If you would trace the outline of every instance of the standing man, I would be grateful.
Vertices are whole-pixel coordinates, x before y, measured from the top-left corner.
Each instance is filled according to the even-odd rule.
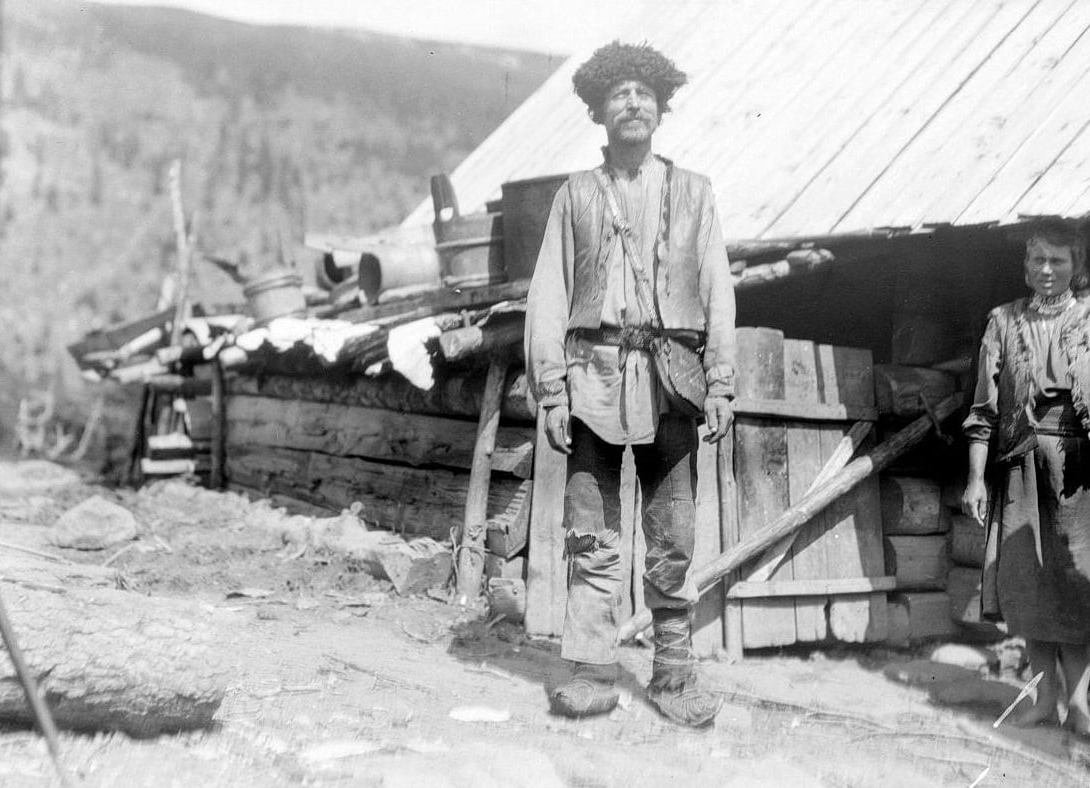
[[[572,174],[554,201],[528,296],[526,354],[532,396],[545,412],[546,433],[552,448],[568,455],[564,518],[569,591],[561,655],[573,665],[573,676],[549,694],[553,712],[574,718],[609,712],[617,705],[617,631],[622,589],[620,549],[620,465],[625,446],[631,446],[643,495],[643,525],[647,549],[643,594],[653,616],[655,651],[649,697],[665,716],[684,725],[701,726],[713,723],[722,697],[696,687],[691,638],[691,612],[699,594],[687,576],[694,548],[697,422],[662,379],[652,351],[664,339],[703,352],[695,371],[707,387],[702,409],[712,443],[723,438],[732,421],[735,305],[730,272],[709,180],[652,153],[652,139],[674,93],[687,79],[674,63],[650,46],[612,43],[597,50],[573,75],[574,91],[586,103],[591,120],[606,129],[604,161],[597,169]]]

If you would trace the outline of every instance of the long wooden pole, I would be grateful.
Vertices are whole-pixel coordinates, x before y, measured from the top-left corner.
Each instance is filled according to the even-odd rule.
[[[491,477],[492,459],[500,418],[502,399],[508,364],[495,358],[489,364],[483,395],[465,508],[464,522],[458,545],[457,576],[457,598],[461,604],[474,601],[481,592],[487,521],[487,503]]]
[[[177,249],[177,286],[174,317],[171,328],[170,345],[175,346],[179,345],[185,321],[188,316],[188,298],[191,259],[189,238],[187,233],[181,193],[181,160],[173,160],[169,172],[169,181],[174,227]]]
[[[693,580],[702,594],[729,573],[780,540],[800,529],[818,513],[874,473],[889,465],[892,461],[925,438],[935,425],[952,415],[962,404],[964,395],[956,394],[944,400],[934,408],[934,422],[930,414],[921,416],[863,457],[852,462],[820,487],[807,493],[799,503],[787,510],[773,521],[722,554],[718,558],[694,571]],[[651,625],[651,612],[645,610],[623,623],[618,632],[618,640],[623,643]]]

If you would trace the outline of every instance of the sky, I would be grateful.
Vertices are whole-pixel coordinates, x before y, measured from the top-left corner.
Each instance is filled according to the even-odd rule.
[[[635,4],[653,0],[303,0],[100,0],[110,4],[172,6],[251,23],[329,26],[358,28],[419,38],[449,40],[566,55],[611,39],[623,15],[630,12]]]

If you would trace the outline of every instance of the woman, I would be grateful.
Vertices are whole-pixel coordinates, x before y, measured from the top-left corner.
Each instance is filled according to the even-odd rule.
[[[1090,674],[1090,439],[1086,436],[1090,418],[1090,304],[1074,298],[1072,281],[1085,279],[1085,251],[1078,233],[1060,221],[1049,221],[1035,226],[1028,241],[1024,265],[1026,282],[1034,295],[992,309],[981,346],[974,402],[963,426],[969,442],[969,475],[962,501],[963,510],[988,528],[982,595],[983,614],[1005,619],[1012,634],[1024,637],[1033,674],[1043,673],[1033,706],[1020,706],[1013,721],[1024,726],[1056,721],[1060,684],[1057,661],[1066,687],[1067,728],[1090,736],[1090,709],[1086,700]],[[991,506],[985,481],[985,467],[990,466]]]

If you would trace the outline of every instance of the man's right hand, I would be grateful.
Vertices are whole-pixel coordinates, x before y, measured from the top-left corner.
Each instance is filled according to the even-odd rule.
[[[979,524],[983,526],[987,515],[987,490],[983,479],[970,478],[961,499],[961,505],[963,513],[972,518]]]
[[[547,408],[545,418],[545,431],[548,440],[553,449],[565,454],[571,454],[571,445],[572,441],[569,409],[567,405],[557,405]]]

